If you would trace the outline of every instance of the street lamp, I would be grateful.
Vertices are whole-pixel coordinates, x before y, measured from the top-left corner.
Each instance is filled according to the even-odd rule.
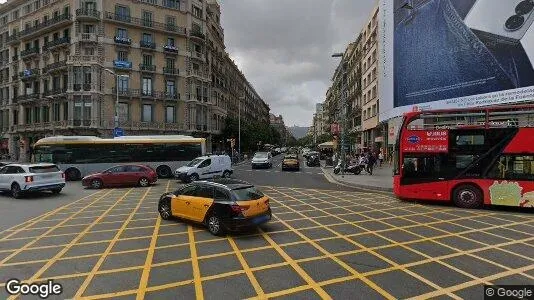
[[[105,71],[111,74],[116,77],[116,95],[115,108],[114,127],[115,129],[119,127],[119,77],[128,78],[129,78],[129,75],[118,74],[111,70],[106,68]]]
[[[240,98],[239,96],[238,111],[238,149],[239,159],[241,155],[241,100],[245,101],[245,96],[241,96]]]
[[[56,129],[55,122],[52,122],[52,136],[55,136]],[[52,100],[56,99],[52,96],[45,96],[46,99]]]
[[[345,114],[346,108],[345,106],[347,101],[346,96],[346,89],[347,89],[345,76],[346,70],[346,66],[344,60],[344,53],[335,53],[331,55],[334,58],[341,58],[342,76],[342,95],[341,104],[338,103],[338,109],[341,115],[341,147],[340,151],[342,164],[341,171],[342,177],[344,174],[344,169],[343,164],[345,164],[345,160],[346,156],[345,151],[345,147],[346,120],[346,116]]]

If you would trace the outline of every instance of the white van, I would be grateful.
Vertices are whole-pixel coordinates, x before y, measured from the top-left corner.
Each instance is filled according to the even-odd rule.
[[[202,179],[208,179],[216,176],[229,177],[233,172],[231,164],[231,158],[227,155],[212,155],[206,156],[199,157],[193,160],[186,165],[176,169],[174,173],[175,177],[184,182],[190,182]]]

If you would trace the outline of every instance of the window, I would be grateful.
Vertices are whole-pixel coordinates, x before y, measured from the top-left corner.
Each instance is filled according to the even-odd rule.
[[[87,55],[93,56],[94,54],[94,48],[84,48],[84,54]]]
[[[117,37],[122,38],[127,38],[128,36],[128,34],[127,29],[121,28],[117,28]]]
[[[175,81],[169,80],[167,80],[166,83],[166,91],[167,95],[171,95],[174,96],[175,94],[176,87],[175,86]]]
[[[199,168],[205,168],[210,166],[211,164],[211,159],[207,159],[203,161],[198,167]]]
[[[127,166],[126,167],[126,172],[143,172],[147,171],[142,167],[133,165],[129,165]]]
[[[174,69],[175,67],[175,59],[169,58],[167,58],[166,61],[166,67],[170,69]]]
[[[95,26],[92,24],[85,24],[83,27],[83,33],[95,33]]]
[[[121,76],[119,76],[118,79],[118,88],[119,92],[124,92],[128,91],[129,87],[129,77]]]
[[[152,105],[148,104],[143,104],[142,119],[143,122],[152,122]]]
[[[534,181],[534,156],[530,155],[506,155],[500,157],[491,170],[489,176],[490,178],[508,180],[517,180]]]
[[[143,33],[142,37],[142,41],[145,42],[151,43],[152,41],[152,34],[144,33]]]
[[[176,23],[176,18],[173,16],[166,16],[166,24],[168,25],[172,25],[173,27]]]
[[[175,107],[173,106],[167,106],[166,109],[166,122],[169,123],[175,123]]]
[[[30,124],[32,123],[32,119],[31,117],[32,111],[30,107],[26,107],[25,110],[25,124]]]
[[[197,17],[198,18],[202,18],[202,9],[198,7],[193,5],[192,12],[193,10],[193,15]]]
[[[24,7],[24,12],[25,14],[29,14],[31,10],[31,5],[29,4],[25,6]]]
[[[16,11],[13,11],[12,15],[12,19],[15,20],[19,18],[19,14],[18,10],[14,10]]]
[[[190,186],[186,187],[179,191],[179,194],[187,196],[192,196],[196,194],[197,189],[200,189],[200,187],[196,185],[192,185],[194,186]]]
[[[53,113],[53,121],[60,121],[60,104],[58,103],[54,103],[52,107]]]
[[[111,168],[104,172],[117,173],[125,172],[125,166],[116,166]]]
[[[142,15],[143,25],[145,26],[152,27],[152,13],[153,12],[143,11]]]
[[[40,123],[41,121],[40,115],[41,109],[40,107],[34,107],[34,122],[36,123]]]
[[[170,8],[174,8],[178,9],[179,7],[179,0],[163,0],[163,5],[166,7]]]
[[[254,187],[250,187],[237,189],[232,191],[236,199],[236,201],[247,201],[256,200],[261,198],[265,195],[263,193]]]
[[[69,120],[69,107],[68,102],[63,102],[63,120]]]
[[[153,59],[152,55],[143,55],[143,64],[147,66],[151,66],[152,64]]]
[[[128,21],[129,20],[130,12],[128,7],[124,6],[117,5],[115,8],[115,13],[117,16],[119,20],[124,20]]]
[[[74,100],[74,119],[75,125],[80,125],[80,123],[79,123],[82,119],[82,112],[83,104],[82,100],[80,96],[76,96]]]
[[[144,77],[142,80],[142,91],[143,95],[151,95],[152,93],[152,78],[148,77]]]
[[[170,46],[175,46],[175,39],[171,37],[168,37],[167,40],[167,45]]]
[[[120,102],[119,105],[118,110],[119,122],[129,121],[129,105],[128,103]]]
[[[213,199],[214,191],[213,192],[213,187],[207,186],[200,186],[200,188],[196,190],[195,197],[206,198]]]
[[[121,61],[127,61],[128,59],[128,52],[124,51],[118,51],[118,60]]]
[[[228,201],[230,200],[229,196],[226,191],[223,190],[219,188],[215,188],[214,198],[217,200],[224,201]]]
[[[479,134],[481,135],[460,135],[456,136],[456,145],[459,146],[483,145],[485,144],[485,138],[483,134]]]

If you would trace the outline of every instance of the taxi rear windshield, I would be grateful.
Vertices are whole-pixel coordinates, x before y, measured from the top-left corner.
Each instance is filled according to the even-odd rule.
[[[47,173],[58,172],[60,171],[58,167],[54,165],[50,166],[42,166],[30,167],[29,169],[30,173]]]
[[[254,187],[244,187],[246,188],[241,188],[233,190],[234,196],[235,194],[236,201],[245,201],[256,200],[261,198],[265,195],[263,193]]]

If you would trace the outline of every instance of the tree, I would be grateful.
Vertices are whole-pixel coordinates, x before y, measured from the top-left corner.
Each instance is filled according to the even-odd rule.
[[[249,123],[241,122],[241,152],[252,152],[258,150],[258,143],[261,142],[261,145],[268,144],[279,144],[281,139],[280,135],[276,130],[268,124],[260,122]],[[224,140],[232,138],[236,138],[236,149],[238,144],[239,132],[239,120],[230,117],[227,117],[225,121],[225,127],[222,133],[222,136]]]

